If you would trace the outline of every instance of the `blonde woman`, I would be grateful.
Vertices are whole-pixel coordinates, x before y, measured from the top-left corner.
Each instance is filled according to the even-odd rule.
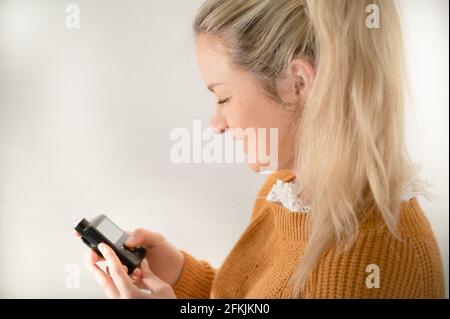
[[[102,244],[100,249],[108,265],[109,273],[103,272],[96,264],[100,259],[94,252],[87,255],[87,263],[108,296],[114,298],[437,298],[444,297],[443,269],[439,250],[429,223],[419,205],[417,194],[424,193],[405,151],[404,130],[404,99],[405,78],[400,21],[395,2],[389,0],[207,0],[200,9],[194,23],[199,68],[208,88],[217,97],[211,124],[219,132],[235,128],[278,128],[278,171],[269,176],[256,198],[252,217],[247,228],[219,269],[215,269],[207,263],[175,248],[158,233],[141,229],[136,230],[126,244],[131,247],[142,245],[149,247],[147,258],[130,278],[110,248]],[[381,15],[381,25],[377,28],[368,28],[366,7],[375,4]],[[258,172],[264,167],[257,162],[250,166]],[[245,150],[256,147],[245,140]],[[144,292],[138,288],[147,288],[151,293]]]

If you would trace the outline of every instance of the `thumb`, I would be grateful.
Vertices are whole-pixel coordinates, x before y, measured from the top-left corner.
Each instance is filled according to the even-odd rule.
[[[161,234],[140,228],[139,228],[134,231],[134,232],[130,234],[130,236],[125,242],[126,247],[134,248],[141,245],[145,245],[146,247],[150,248],[153,246],[163,242],[164,238]]]
[[[143,244],[144,243],[144,239],[142,237],[138,237],[133,234],[135,233],[131,233],[130,235],[124,243],[128,248],[134,248]]]
[[[142,277],[145,277],[156,276],[151,270],[149,266],[149,264],[146,258],[144,258],[141,263],[140,267],[142,275]]]

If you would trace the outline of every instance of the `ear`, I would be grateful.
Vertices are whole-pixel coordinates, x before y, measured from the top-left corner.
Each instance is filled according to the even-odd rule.
[[[290,65],[289,74],[297,100],[298,98],[302,104],[304,102],[312,88],[315,76],[315,71],[312,65],[307,61],[299,58],[293,60]]]

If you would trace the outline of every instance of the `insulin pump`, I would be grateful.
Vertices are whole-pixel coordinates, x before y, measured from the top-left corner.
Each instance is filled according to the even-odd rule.
[[[112,248],[120,260],[122,264],[126,266],[128,270],[128,274],[131,274],[135,268],[139,266],[146,253],[146,249],[143,247],[138,247],[133,249],[125,247],[124,243],[128,238],[129,236],[106,216],[104,215],[100,215],[89,222],[84,218],[76,224],[75,229],[81,236],[83,242],[100,256],[102,255],[97,246],[103,242]]]

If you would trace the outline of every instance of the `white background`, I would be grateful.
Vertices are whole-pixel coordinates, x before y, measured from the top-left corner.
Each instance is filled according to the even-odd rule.
[[[191,21],[202,0],[73,1],[81,8],[81,29],[71,31],[65,27],[65,7],[70,1],[50,1],[0,0],[0,298],[73,298],[104,297],[92,276],[83,267],[83,258],[87,248],[71,235],[72,216],[90,218],[103,212],[124,229],[143,227],[161,232],[180,248],[184,249],[218,267],[248,223],[253,198],[266,176],[254,174],[244,165],[173,165],[169,159],[170,133],[176,126],[191,129],[193,119],[201,119],[206,128],[214,100],[205,89],[196,68]],[[434,185],[432,191],[436,197],[432,202],[419,199],[432,225],[439,243],[445,265],[446,284],[448,292],[449,134],[448,109],[449,104],[448,77],[448,0],[402,0],[405,22],[412,91],[408,114],[408,144],[412,160],[422,164],[421,176]],[[66,288],[67,270],[74,267],[80,270],[80,288]]]

